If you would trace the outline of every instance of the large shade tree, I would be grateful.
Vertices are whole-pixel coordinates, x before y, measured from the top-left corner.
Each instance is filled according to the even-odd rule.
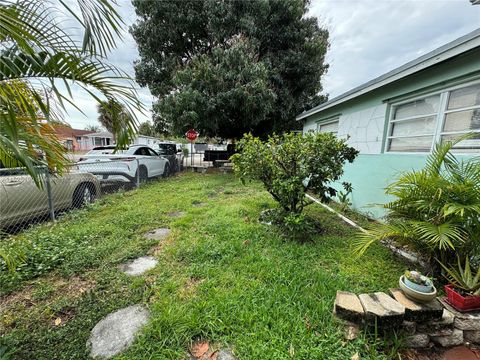
[[[167,1],[145,0],[132,0],[139,20],[130,29],[138,45],[140,57],[135,66],[137,80],[141,85],[148,86],[153,95],[160,99],[154,107],[154,117],[175,125],[174,130],[181,134],[187,126],[195,126],[206,135],[223,137],[240,136],[248,130],[260,136],[273,131],[281,131],[298,127],[295,117],[298,113],[321,102],[323,98],[317,94],[322,90],[320,79],[327,69],[324,59],[328,43],[328,32],[319,27],[316,18],[306,16],[309,0],[268,0],[262,1],[204,0]],[[227,65],[234,52],[243,63],[233,65],[229,70]],[[257,111],[256,102],[265,101],[265,111]],[[219,113],[223,105],[227,114]],[[259,101],[254,97],[259,96],[263,99]],[[253,87],[254,91],[250,92],[249,87]],[[241,47],[238,39],[242,39]]]
[[[40,187],[37,165],[46,165],[60,173],[68,161],[65,155],[65,150],[56,137],[50,124],[59,122],[66,103],[70,103],[80,111],[72,96],[71,88],[73,83],[91,96],[93,100],[116,99],[124,104],[132,117],[122,125],[122,141],[126,141],[133,135],[135,127],[134,110],[142,108],[127,75],[106,60],[106,56],[116,45],[123,23],[115,7],[116,2],[105,0],[82,0],[66,2],[62,0],[39,1],[35,0],[0,0],[0,160],[3,166],[24,166]],[[76,36],[70,32],[67,24],[77,28]]]

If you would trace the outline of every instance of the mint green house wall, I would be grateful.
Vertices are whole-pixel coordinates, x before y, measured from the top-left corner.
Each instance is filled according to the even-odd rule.
[[[339,117],[338,138],[348,138],[348,143],[361,152],[353,164],[346,164],[345,173],[341,181],[347,181],[353,184],[352,202],[353,208],[379,218],[384,214],[384,210],[371,205],[384,203],[389,200],[384,192],[384,188],[400,173],[406,171],[423,167],[427,154],[389,153],[384,152],[386,134],[391,103],[419,96],[425,94],[431,94],[450,87],[473,81],[480,81],[480,48],[476,49],[401,79],[365,94],[313,114],[304,120],[303,132],[316,131],[318,124]]]

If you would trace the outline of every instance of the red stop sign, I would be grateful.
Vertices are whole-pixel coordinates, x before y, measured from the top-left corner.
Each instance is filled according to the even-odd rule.
[[[195,129],[191,129],[187,131],[185,135],[186,136],[188,140],[192,141],[196,140],[199,134],[199,133],[194,130]]]

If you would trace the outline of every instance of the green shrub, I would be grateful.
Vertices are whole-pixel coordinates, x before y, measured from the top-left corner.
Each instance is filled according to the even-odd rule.
[[[472,257],[478,256],[478,252],[480,245],[480,158],[474,158],[464,161],[455,157],[451,151],[455,144],[466,138],[462,137],[454,142],[448,141],[438,145],[427,159],[427,163],[424,169],[405,173],[397,180],[387,187],[386,193],[395,197],[393,201],[382,206],[388,211],[385,224],[379,224],[369,229],[368,233],[358,235],[355,252],[362,254],[375,241],[391,238],[416,247],[420,252],[430,258],[430,263],[435,267],[435,258],[448,265],[455,261],[456,253]]]
[[[333,134],[327,133],[317,134],[309,133],[303,136],[300,134],[289,133],[282,135],[271,135],[265,142],[248,133],[237,145],[238,153],[232,156],[235,173],[243,180],[260,180],[266,189],[279,204],[286,214],[292,213],[299,214],[308,203],[305,197],[307,191],[315,192],[322,200],[327,201],[332,197],[336,196],[337,192],[330,184],[339,179],[343,173],[343,166],[346,161],[352,162],[358,153],[354,148],[347,146],[346,141],[337,139]]]

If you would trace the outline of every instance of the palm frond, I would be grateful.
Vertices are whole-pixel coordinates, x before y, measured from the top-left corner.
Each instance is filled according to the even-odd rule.
[[[410,226],[406,223],[399,221],[393,221],[386,224],[377,224],[376,226],[366,230],[366,232],[358,232],[353,239],[352,243],[353,249],[353,253],[358,256],[362,256],[368,249],[372,245],[376,242],[389,239],[406,239],[411,238],[414,234]]]
[[[467,235],[462,228],[455,224],[448,223],[444,223],[437,225],[422,221],[412,222],[412,226],[415,232],[421,241],[425,243],[432,248],[443,250],[451,249],[454,250],[456,245],[464,243]]]

